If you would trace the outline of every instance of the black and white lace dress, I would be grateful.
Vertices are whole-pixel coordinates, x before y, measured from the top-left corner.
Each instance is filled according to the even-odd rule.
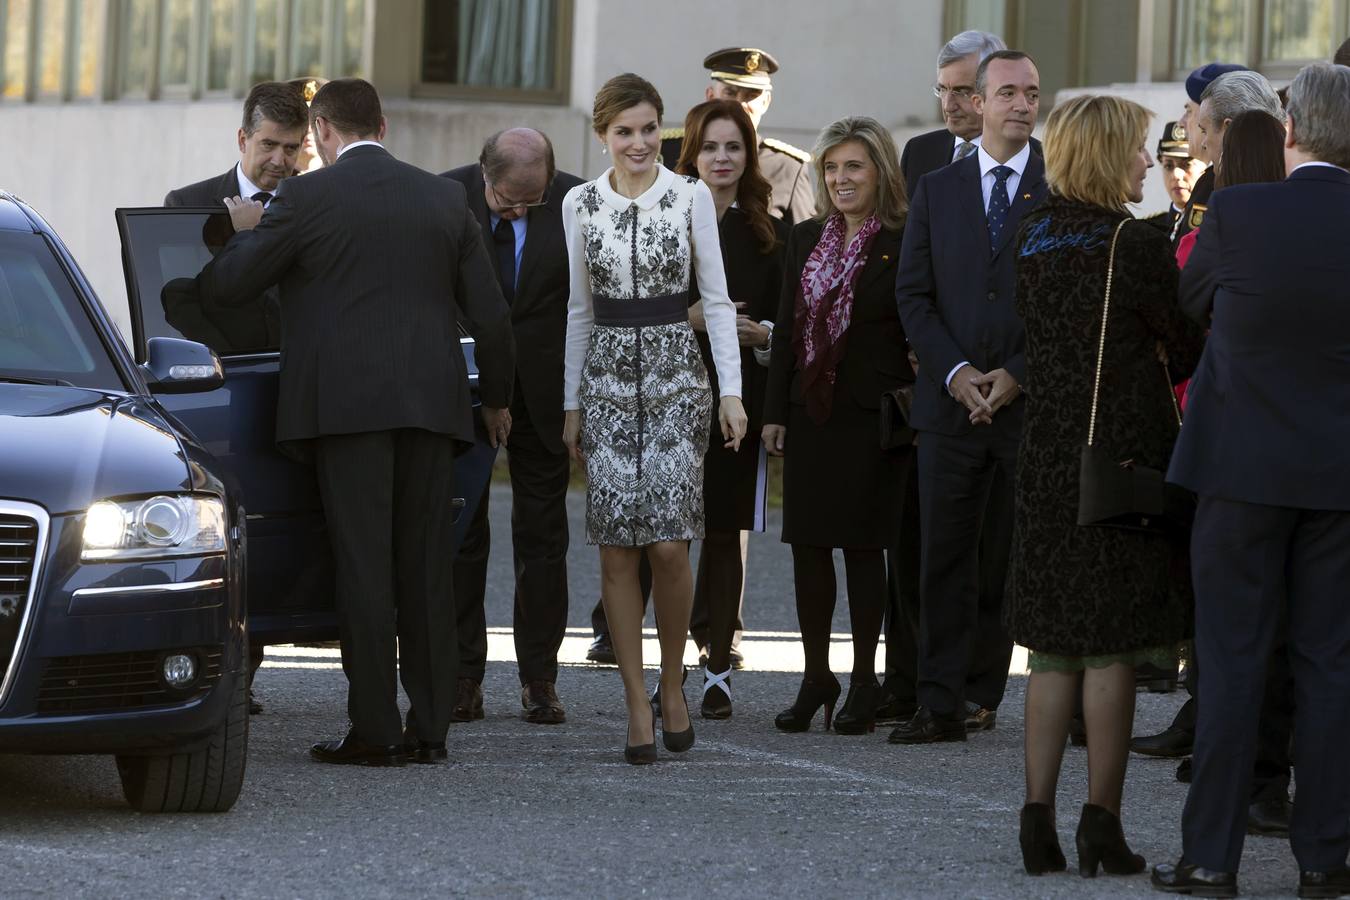
[[[660,168],[654,185],[635,200],[620,196],[610,184],[611,171],[569,191],[563,205],[563,222],[569,250],[571,279],[565,360],[564,410],[581,410],[581,447],[587,470],[587,542],[593,544],[636,547],[663,541],[700,539],[704,532],[703,467],[713,398],[697,342],[687,317],[691,265],[698,284],[722,396],[741,396],[740,358],[733,305],[728,297],[713,199],[705,184]]]

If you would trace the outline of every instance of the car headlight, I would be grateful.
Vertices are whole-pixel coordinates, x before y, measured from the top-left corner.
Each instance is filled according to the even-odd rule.
[[[101,560],[209,555],[225,552],[225,517],[222,500],[212,497],[158,495],[147,499],[128,501],[102,500],[91,505],[85,515],[82,560]]]

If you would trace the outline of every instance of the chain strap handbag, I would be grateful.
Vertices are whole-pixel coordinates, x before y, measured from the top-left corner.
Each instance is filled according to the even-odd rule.
[[[1113,279],[1115,250],[1120,232],[1130,218],[1118,223],[1110,246],[1101,329],[1097,354],[1087,441],[1081,448],[1079,482],[1078,525],[1084,526],[1173,533],[1189,529],[1194,512],[1194,498],[1186,491],[1167,484],[1162,470],[1139,464],[1132,458],[1118,459],[1095,442],[1100,388]],[[1181,424],[1181,415],[1166,363],[1162,363],[1165,382],[1179,429]]]

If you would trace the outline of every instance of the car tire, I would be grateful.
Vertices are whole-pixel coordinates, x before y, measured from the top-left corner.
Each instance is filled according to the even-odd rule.
[[[226,812],[235,804],[242,787],[247,753],[248,721],[247,664],[235,680],[225,719],[212,734],[206,746],[192,752],[152,756],[117,755],[116,762],[124,794],[131,807],[146,813],[187,812]]]

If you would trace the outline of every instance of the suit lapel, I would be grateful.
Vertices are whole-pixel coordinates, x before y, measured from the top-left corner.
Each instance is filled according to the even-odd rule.
[[[472,183],[467,192],[467,201],[470,209],[479,223],[481,228],[485,246],[491,255],[494,251],[492,228],[485,197],[485,182],[482,176],[481,167],[475,167]],[[494,270],[496,265],[495,256],[493,256]]]
[[[1042,200],[1045,192],[1044,181],[1044,165],[1039,156],[1033,152],[1029,157],[1015,197],[1011,198],[1009,213],[998,242],[998,246],[993,249],[996,257],[1008,244],[1017,230],[1023,215]]]
[[[978,153],[972,154],[955,164],[960,182],[960,205],[969,221],[969,226],[976,235],[979,249],[987,256],[990,252],[987,217],[985,212],[978,157]]]
[[[855,286],[855,297],[864,293],[866,287],[889,271],[893,278],[900,251],[900,233],[883,230],[877,234],[869,251],[868,259]]]
[[[561,201],[566,192],[560,188],[556,179],[549,187],[549,206],[529,210],[525,243],[522,253],[516,291],[516,307],[527,295],[526,288],[546,254],[554,252],[554,244],[561,241]]]
[[[216,196],[215,203],[224,206],[223,199],[238,196],[241,188],[237,174],[237,163],[219,178],[215,190]]]

